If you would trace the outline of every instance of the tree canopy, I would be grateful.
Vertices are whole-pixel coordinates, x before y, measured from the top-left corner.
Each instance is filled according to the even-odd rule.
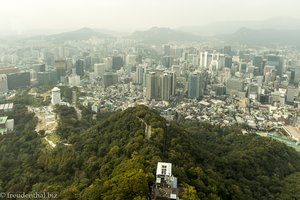
[[[297,152],[281,143],[252,134],[244,135],[235,127],[222,128],[208,123],[190,122],[179,123],[173,122],[168,122],[155,111],[151,110],[144,106],[139,106],[116,112],[99,120],[93,121],[89,112],[83,112],[82,119],[78,119],[75,108],[63,106],[55,107],[60,122],[57,131],[71,146],[60,144],[51,150],[47,149],[43,138],[34,132],[36,120],[33,114],[28,112],[24,105],[18,104],[9,115],[16,119],[16,129],[13,133],[0,136],[0,190],[11,192],[56,192],[60,199],[134,199],[138,200],[148,199],[155,179],[156,164],[160,161],[173,163],[173,174],[178,177],[179,184],[182,188],[181,195],[183,199],[199,199],[204,200],[227,199],[297,199],[300,195],[299,189],[300,179],[300,157]],[[152,134],[150,140],[145,137],[145,123],[151,127]]]

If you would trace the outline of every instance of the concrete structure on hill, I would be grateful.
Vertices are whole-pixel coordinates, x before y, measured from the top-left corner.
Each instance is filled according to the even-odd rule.
[[[178,191],[177,182],[177,177],[172,176],[172,163],[158,162],[157,164],[156,177],[156,181],[153,190],[154,191],[152,199],[178,199],[179,189]]]

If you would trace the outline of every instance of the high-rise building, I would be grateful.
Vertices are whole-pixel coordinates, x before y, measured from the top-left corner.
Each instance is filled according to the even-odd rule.
[[[7,81],[8,89],[10,90],[14,90],[14,89],[27,87],[31,85],[30,78],[30,72],[18,72],[20,73],[16,73],[8,74],[7,77]]]
[[[171,54],[171,46],[167,44],[163,45],[163,55],[166,56],[170,56]]]
[[[147,65],[145,65],[141,64],[137,66],[136,69],[136,83],[140,85],[143,85],[145,80],[145,76],[147,67]]]
[[[84,68],[85,70],[85,61],[84,59],[80,59],[76,61],[75,66],[76,70],[76,74],[80,76],[81,77],[85,76],[84,75],[84,70],[85,72]]]
[[[55,70],[51,70],[53,71],[42,72],[38,72],[37,75],[37,80],[39,85],[49,85],[57,83],[58,79],[57,80],[57,75]]]
[[[166,67],[167,68],[169,68],[173,65],[174,61],[174,57],[170,56],[166,56],[162,57],[162,65]]]
[[[123,58],[120,56],[113,56],[112,59],[112,68],[113,70],[117,70],[121,69],[122,66],[123,68]]]
[[[112,70],[112,66],[113,62],[112,64],[112,58],[110,57],[106,57],[108,58],[104,58],[103,61],[105,63],[106,67],[106,71],[111,71]]]
[[[103,80],[104,86],[105,88],[115,84],[118,83],[118,77],[117,73],[111,72],[105,72],[103,76]]]
[[[232,57],[228,56],[226,56],[225,59],[224,67],[229,68],[233,67],[232,66]]]
[[[155,72],[149,72],[146,76],[146,99],[148,100],[157,99],[159,96],[159,81],[158,77]]]
[[[81,81],[80,80],[80,76],[76,75],[77,74],[73,74],[68,77],[69,86],[71,87],[75,87],[79,86]]]
[[[231,48],[231,46],[224,46],[224,54],[230,56],[232,55]]]
[[[242,73],[246,73],[247,71],[247,63],[243,62],[240,62],[239,65],[239,72]]]
[[[253,99],[257,99],[259,93],[259,89],[258,84],[254,83],[252,83],[248,85],[248,98]]]
[[[0,74],[0,93],[4,93],[8,92],[8,88],[7,75],[3,74]]]
[[[45,64],[33,64],[32,68],[36,73],[41,72],[45,72]]]
[[[188,97],[190,98],[197,99],[201,98],[204,94],[205,87],[206,83],[206,77],[204,72],[196,72],[189,75],[188,84]]]
[[[177,58],[181,58],[183,54],[183,48],[176,48],[175,51],[175,57]]]
[[[137,56],[135,55],[127,55],[126,58],[126,65],[135,65],[136,63]]]
[[[160,84],[159,84],[161,91],[160,90],[161,100],[166,101],[170,100],[171,97],[175,95],[176,85],[176,76],[175,72],[164,72],[160,77]]]
[[[255,56],[253,59],[253,65],[257,67],[262,67],[263,63],[263,57],[261,56]]]
[[[179,65],[172,65],[172,72],[176,72],[175,73],[178,78],[181,74],[181,66]]]
[[[177,77],[175,72],[172,71],[167,73],[170,75],[171,79],[171,96],[177,95],[176,94],[177,81]]]
[[[161,76],[161,100],[165,101],[169,101],[171,97],[171,88],[172,82],[171,75],[167,73],[166,73]]]
[[[52,90],[52,98],[51,102],[53,106],[54,105],[60,104],[61,101],[61,97],[60,90],[58,87],[54,87]]]
[[[97,63],[99,64],[94,64],[94,72],[97,77],[103,77],[104,74],[106,70],[106,64],[104,63]]]
[[[66,61],[64,60],[56,60],[54,66],[56,70],[57,74],[57,79],[60,80],[66,75]]]
[[[267,58],[267,62],[266,64],[268,65],[275,66],[277,71],[276,72],[277,75],[282,76],[283,72],[283,57],[281,56],[276,55],[272,54],[270,55],[268,55]]]
[[[294,82],[295,83],[299,83],[300,81],[300,64],[298,64],[292,71],[291,69],[292,74],[291,78]]]
[[[220,96],[225,95],[225,91],[226,89],[224,85],[222,84],[215,84],[215,86],[214,84],[212,88],[213,90],[214,92],[215,90],[215,95],[218,96]]]
[[[208,66],[207,58],[208,56],[208,52],[200,52],[200,67],[202,67],[207,68]]]
[[[235,94],[239,92],[243,92],[244,90],[244,80],[239,78],[229,78],[226,83],[226,94],[229,95]]]
[[[298,88],[293,86],[289,86],[287,89],[286,100],[287,103],[294,103],[295,98],[298,97],[299,92]]]

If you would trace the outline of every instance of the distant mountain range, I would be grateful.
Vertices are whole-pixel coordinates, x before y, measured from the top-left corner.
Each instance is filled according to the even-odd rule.
[[[282,30],[274,29],[263,29],[259,30],[244,28],[242,28],[232,34],[227,34],[214,36],[214,37],[230,43],[236,42],[241,44],[256,45],[289,45],[294,46],[298,48],[300,48],[300,29],[293,30],[281,29]]]
[[[69,40],[86,40],[92,37],[101,38],[106,38],[121,37],[133,39],[142,42],[152,44],[159,44],[177,41],[178,42],[197,42],[208,41],[212,39],[218,39],[230,43],[236,42],[241,44],[256,45],[268,45],[273,44],[288,45],[292,45],[300,48],[300,19],[289,18],[285,17],[278,17],[263,21],[242,21],[222,22],[218,22],[203,26],[196,26],[182,27],[178,29],[174,29],[163,27],[153,27],[147,30],[141,31],[137,31],[131,34],[102,29],[92,29],[86,27],[78,30],[56,34],[31,37],[26,39],[44,39],[55,42],[63,42]]]
[[[287,17],[275,17],[270,19],[261,21],[250,20],[246,21],[221,21],[212,23],[202,26],[185,26],[178,28],[178,30],[187,32],[192,33],[198,35],[207,36],[211,36],[223,34],[230,34],[234,33],[242,28],[255,29],[270,29],[287,30],[291,30],[300,29],[300,19],[293,18]]]
[[[148,43],[165,43],[175,41],[202,41],[203,37],[189,33],[168,28],[167,28],[154,27],[144,31],[137,31],[132,34],[127,38],[129,38]]]
[[[25,39],[29,40],[40,39],[44,39],[56,42],[63,42],[69,40],[85,40],[89,39],[93,37],[100,38],[109,38],[113,36],[97,31],[87,27],[85,27],[78,30],[68,32],[58,33],[60,34],[44,35],[36,36],[28,38]]]

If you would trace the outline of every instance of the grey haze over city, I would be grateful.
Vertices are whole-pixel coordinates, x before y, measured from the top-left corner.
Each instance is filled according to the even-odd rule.
[[[300,17],[298,9],[300,5],[299,1],[293,0],[288,0],[284,1],[278,0],[254,0],[250,1],[232,0],[212,0],[208,1],[192,0],[182,1],[184,0],[88,0],[25,0],[13,0],[9,1],[2,1],[0,9],[0,25],[1,35],[18,34],[44,34],[57,33],[63,31],[70,31],[84,27],[88,27],[96,29],[105,29],[126,32],[130,32],[147,29],[154,26],[175,28],[195,26],[204,26],[216,22],[230,21],[232,25],[242,21],[250,23],[271,19],[275,17],[282,16],[288,17],[285,24]]]
[[[300,5],[299,0],[90,0],[3,0],[0,4],[0,199],[52,199],[107,200],[122,199],[145,200],[243,200],[247,199],[280,200],[300,199]]]

